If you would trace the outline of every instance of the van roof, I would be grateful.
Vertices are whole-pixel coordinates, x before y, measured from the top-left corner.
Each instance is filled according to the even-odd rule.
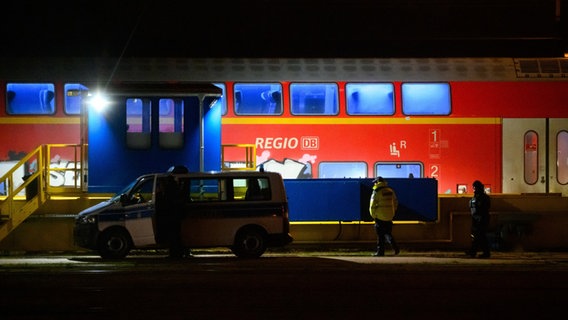
[[[162,176],[173,175],[177,176],[198,177],[220,177],[218,176],[227,177],[234,177],[232,178],[255,176],[270,176],[274,175],[281,176],[279,172],[272,172],[264,171],[266,172],[254,171],[220,171],[198,172],[189,172],[191,171],[184,172],[181,170],[172,170],[167,171],[166,173],[157,173],[157,175]]]

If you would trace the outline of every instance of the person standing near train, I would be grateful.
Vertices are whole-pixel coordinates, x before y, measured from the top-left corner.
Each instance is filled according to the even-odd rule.
[[[491,205],[491,200],[485,191],[484,184],[477,180],[473,181],[474,194],[469,203],[472,218],[471,231],[471,236],[472,240],[471,247],[465,254],[475,258],[479,249],[483,252],[477,257],[484,258],[490,258],[490,249],[487,234],[489,226],[490,216],[489,212]]]
[[[395,255],[398,255],[400,251],[396,242],[392,234],[393,221],[398,205],[398,200],[395,191],[390,187],[385,179],[379,176],[373,182],[374,184],[372,194],[370,200],[370,205],[369,209],[371,217],[374,219],[375,225],[374,225],[377,236],[377,251],[372,255],[377,256],[385,256],[385,243],[390,243]]]

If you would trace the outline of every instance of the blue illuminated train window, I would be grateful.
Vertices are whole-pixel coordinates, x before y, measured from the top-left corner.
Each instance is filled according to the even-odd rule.
[[[43,115],[55,114],[55,93],[54,84],[48,83],[8,83],[6,89],[6,113],[14,115],[32,114]]]
[[[81,113],[83,97],[82,93],[88,91],[88,88],[84,85],[76,83],[69,83],[64,85],[65,100],[64,101],[64,113],[71,115],[77,115]]]
[[[346,85],[347,113],[350,115],[393,115],[395,111],[394,98],[394,86],[390,83],[350,83]]]
[[[243,84],[242,83],[234,85],[234,102],[235,114],[240,115],[278,115],[282,114],[282,86],[278,83],[273,83]]]
[[[448,83],[404,83],[402,86],[402,110],[404,115],[449,115],[451,111],[451,102],[450,87]]]
[[[319,178],[367,178],[367,164],[364,162],[321,162],[318,168]]]
[[[226,97],[226,88],[224,84],[220,83],[214,83],[214,85],[222,89],[222,95],[215,103],[212,107],[216,106],[220,106],[221,108],[221,115],[226,115],[227,113],[227,105],[225,97]]]
[[[419,162],[380,162],[375,164],[375,176],[381,176],[387,178],[421,178],[423,174],[423,164]]]
[[[130,98],[126,100],[126,134],[127,138],[126,141],[127,147],[137,149],[147,149],[151,147],[151,101],[147,99]]]
[[[158,129],[159,127],[159,145],[163,148],[182,148],[184,143],[184,104],[182,99],[160,99],[159,102]]]
[[[339,110],[338,101],[338,89],[337,84],[331,83],[294,83],[290,85],[291,105],[291,113],[295,115],[337,115]]]

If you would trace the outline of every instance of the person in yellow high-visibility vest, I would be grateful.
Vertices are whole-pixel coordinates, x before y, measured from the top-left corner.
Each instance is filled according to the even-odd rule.
[[[390,243],[395,255],[398,255],[400,251],[392,234],[393,221],[398,205],[398,200],[395,191],[390,187],[385,179],[379,176],[373,182],[374,184],[370,202],[369,212],[375,223],[374,227],[377,235],[377,251],[372,255],[377,256],[385,256],[385,243]]]

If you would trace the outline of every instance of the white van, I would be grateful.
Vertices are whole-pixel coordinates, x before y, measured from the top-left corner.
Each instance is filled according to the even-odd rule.
[[[172,168],[168,173],[149,174],[141,176],[112,198],[80,212],[76,218],[74,232],[75,243],[80,247],[97,250],[103,258],[124,258],[132,249],[167,247],[168,229],[163,226],[172,214],[172,204],[176,203],[181,225],[181,244],[186,248],[229,247],[236,256],[248,258],[260,257],[268,247],[284,246],[292,241],[289,231],[288,204],[282,178],[279,173],[248,171],[232,172],[188,173],[185,168]],[[169,181],[175,181],[177,192],[164,190]]]

